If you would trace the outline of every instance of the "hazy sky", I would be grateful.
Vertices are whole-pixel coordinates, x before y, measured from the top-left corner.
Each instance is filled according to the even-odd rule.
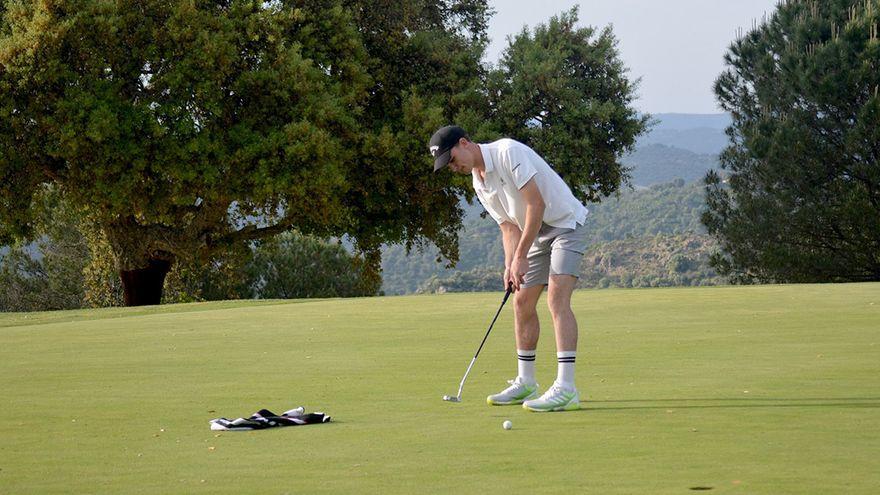
[[[495,63],[507,45],[506,36],[519,32],[527,24],[530,28],[575,5],[579,5],[579,25],[602,27],[611,24],[618,40],[621,57],[629,69],[631,78],[642,77],[636,108],[646,112],[713,113],[719,112],[712,89],[716,77],[724,69],[723,56],[734,37],[737,28],[751,29],[753,19],[759,19],[775,10],[776,0],[489,0],[496,12],[489,24],[490,45],[487,51],[487,60]]]

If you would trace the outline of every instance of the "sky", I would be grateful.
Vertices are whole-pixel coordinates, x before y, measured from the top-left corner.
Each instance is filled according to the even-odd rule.
[[[779,0],[489,0],[495,12],[489,24],[490,43],[485,60],[496,64],[507,45],[507,36],[520,32],[525,25],[531,28],[579,4],[579,25],[601,28],[610,24],[619,42],[620,56],[630,71],[630,78],[642,78],[635,105],[640,111],[652,113],[720,113],[712,88],[715,80],[724,68],[723,58],[738,29],[749,30],[755,19],[759,20],[774,11]]]

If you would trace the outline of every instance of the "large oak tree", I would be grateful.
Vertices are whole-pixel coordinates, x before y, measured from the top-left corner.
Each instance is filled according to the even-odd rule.
[[[6,237],[27,235],[32,222],[31,199],[42,183],[55,183],[67,199],[101,227],[112,245],[128,304],[159,303],[164,276],[175,259],[206,259],[230,246],[291,229],[324,236],[351,236],[369,264],[378,270],[378,248],[382,242],[435,242],[450,258],[457,258],[455,233],[460,222],[457,189],[431,176],[423,141],[435,127],[454,118],[456,110],[479,85],[479,62],[485,43],[487,8],[481,1],[390,2],[386,1],[214,1],[86,0],[52,1],[12,0],[5,3],[0,38],[0,219]]]

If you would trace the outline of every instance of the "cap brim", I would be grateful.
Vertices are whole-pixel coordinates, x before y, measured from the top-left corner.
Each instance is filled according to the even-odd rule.
[[[451,156],[451,149],[444,152],[437,157],[434,162],[434,172],[436,172],[447,166]]]

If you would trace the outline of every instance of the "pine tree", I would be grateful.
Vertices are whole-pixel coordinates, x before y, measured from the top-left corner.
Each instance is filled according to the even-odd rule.
[[[773,14],[736,39],[725,56],[727,68],[717,79],[714,90],[722,107],[732,115],[733,121],[728,131],[732,144],[721,154],[722,172],[706,175],[707,209],[701,220],[719,241],[722,251],[713,256],[713,266],[736,282],[824,282],[880,280],[880,55],[880,0],[790,0],[781,2]]]

